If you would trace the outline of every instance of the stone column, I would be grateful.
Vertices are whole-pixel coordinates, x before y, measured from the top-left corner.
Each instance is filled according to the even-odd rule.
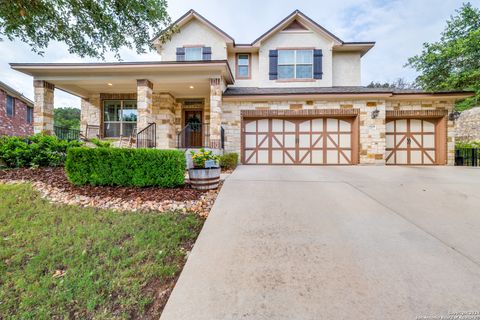
[[[149,80],[145,79],[138,79],[137,82],[137,109],[138,113],[137,118],[137,133],[147,127],[149,123],[154,122],[152,115],[152,106],[153,84]]]
[[[376,101],[372,101],[362,102],[360,108],[360,164],[366,164],[385,165],[385,151],[386,121],[386,105],[384,100],[378,100]],[[371,116],[376,114],[376,117]]]
[[[40,133],[53,134],[53,130],[54,94],[54,85],[45,81],[41,80],[34,80],[34,133]]]
[[[210,137],[211,147],[215,149],[221,149],[221,134],[222,112],[222,93],[221,78],[211,78],[210,81]]]

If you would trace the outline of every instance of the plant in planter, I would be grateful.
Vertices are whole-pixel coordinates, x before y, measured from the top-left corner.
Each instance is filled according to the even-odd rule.
[[[212,151],[207,151],[202,148],[199,152],[191,151],[192,160],[194,167],[189,170],[189,177],[193,188],[201,190],[206,190],[215,189],[218,187],[220,180],[220,174],[221,170],[218,164],[219,157],[216,155],[214,155]]]

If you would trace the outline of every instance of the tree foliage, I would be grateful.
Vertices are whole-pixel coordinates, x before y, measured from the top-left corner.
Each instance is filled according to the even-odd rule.
[[[391,82],[383,82],[385,83],[377,82],[373,82],[373,81],[366,87],[370,88],[381,88],[402,89],[417,89],[418,87],[415,83],[411,83],[402,78],[398,78],[398,79],[390,83]]]
[[[54,123],[56,126],[65,127],[71,129],[80,129],[80,120],[81,110],[77,108],[67,107],[63,108],[54,108]]]
[[[422,53],[409,59],[407,65],[414,68],[422,74],[415,79],[423,89],[431,91],[452,90],[472,90],[476,92],[476,96],[465,100],[456,105],[459,110],[463,110],[479,104],[480,98],[480,10],[474,7],[469,3],[465,3],[460,9],[456,10],[456,15],[450,17],[438,43],[424,43]]]
[[[68,47],[69,52],[84,57],[104,58],[107,51],[111,51],[120,59],[119,50],[124,47],[131,49],[135,49],[137,53],[145,53],[147,48],[154,49],[151,40],[152,35],[160,34],[162,30],[167,30],[171,20],[166,10],[167,4],[166,0],[29,0],[0,0],[0,41],[2,36],[11,40],[18,39],[30,45],[33,51],[42,54],[52,40],[65,43]],[[171,32],[163,32],[160,40],[165,41],[171,36]]]

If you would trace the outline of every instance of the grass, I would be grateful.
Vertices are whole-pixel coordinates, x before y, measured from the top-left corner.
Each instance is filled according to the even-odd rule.
[[[0,185],[0,318],[11,319],[92,318],[98,319],[133,318],[145,316],[154,301],[155,290],[169,282],[173,282],[184,264],[186,251],[184,247],[195,240],[204,221],[195,215],[139,213],[123,213],[70,206],[53,205],[42,199],[28,184],[12,185]]]

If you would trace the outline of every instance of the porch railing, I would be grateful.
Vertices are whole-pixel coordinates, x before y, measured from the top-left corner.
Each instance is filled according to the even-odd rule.
[[[480,166],[480,148],[457,148],[455,151],[455,165],[458,166],[471,166],[475,167]]]
[[[177,146],[179,149],[198,148],[218,148],[217,142],[211,140],[210,128],[210,124],[198,123],[190,123],[185,126],[177,135]],[[221,131],[220,144],[220,148],[224,149],[224,130],[222,126]]]
[[[54,132],[56,137],[62,140],[72,141],[75,140],[80,140],[80,130],[68,128],[69,127],[58,126],[54,126]]]
[[[156,123],[150,123],[147,127],[137,133],[136,142],[136,147],[139,148],[156,148]]]

